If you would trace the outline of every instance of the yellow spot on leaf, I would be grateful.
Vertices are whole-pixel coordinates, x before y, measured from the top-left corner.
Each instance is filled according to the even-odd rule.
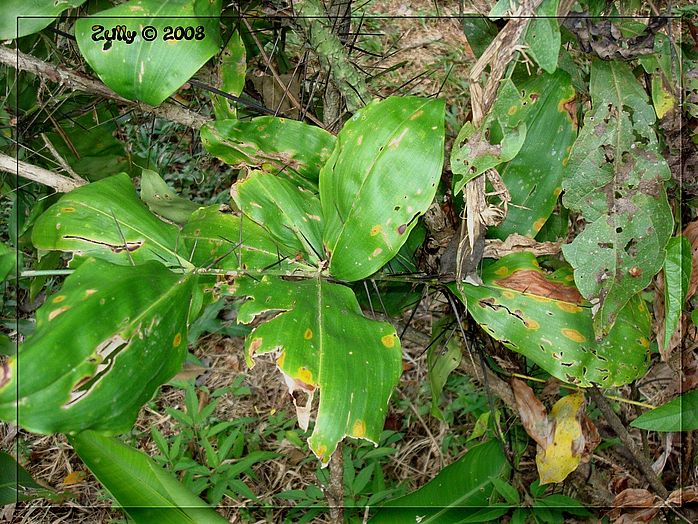
[[[380,225],[376,225],[372,227],[370,233],[371,236],[374,236],[380,233],[381,231],[381,227]]]
[[[505,298],[509,299],[513,299],[515,296],[513,292],[509,291],[502,291],[502,296]]]
[[[585,337],[578,331],[574,329],[565,328],[561,330],[561,331],[564,336],[572,341],[581,343],[586,341],[586,337]]]
[[[642,338],[641,336],[638,340],[641,345],[646,348],[649,348],[650,344],[649,340],[645,337],[643,336]]]
[[[502,266],[495,271],[495,274],[499,276],[505,276],[509,274],[509,268],[505,267],[507,266]]]
[[[96,289],[86,289],[85,291],[85,295],[88,297],[98,292],[97,291]]]
[[[582,308],[574,304],[568,302],[556,301],[556,306],[563,311],[570,313],[578,313],[582,311]]]
[[[60,307],[55,309],[49,313],[48,318],[49,321],[53,320],[56,317],[62,313],[70,309],[70,306],[62,306]]]
[[[61,208],[61,210],[59,211],[66,213],[71,213],[75,211],[75,208],[71,207],[64,207],[66,208]]]
[[[423,110],[419,110],[410,117],[410,120],[413,121],[422,116],[424,112]]]
[[[316,450],[314,450],[319,459],[324,463],[328,462],[330,457],[328,456],[327,455],[328,450],[326,445],[322,444],[318,446]]]
[[[276,361],[279,368],[283,368],[284,360],[285,362],[286,352],[282,352]]]
[[[381,338],[381,340],[382,344],[386,347],[390,348],[394,347],[395,343],[395,335],[386,335]]]
[[[182,339],[182,337],[181,333],[177,333],[174,338],[172,343],[172,347],[175,348],[179,347],[181,343]]]
[[[363,135],[362,135],[358,137],[357,141],[357,145],[362,145],[363,139]]]
[[[514,115],[518,110],[519,109],[517,105],[513,105],[508,109],[507,113],[509,116]]]
[[[304,338],[305,340],[309,340],[313,337],[313,333],[311,329],[309,328],[305,330],[304,334]]]
[[[304,383],[309,385],[313,385],[313,377],[311,371],[305,367],[300,367],[297,372],[296,378]]]
[[[376,248],[372,253],[372,257],[376,257],[382,253],[382,249],[380,248]]]
[[[58,295],[52,299],[52,303],[59,303],[64,301],[66,297],[65,295]]]
[[[556,197],[560,195],[562,191],[562,189],[561,187],[557,187],[553,192],[554,196]]]
[[[542,217],[535,221],[532,227],[534,232],[538,232],[542,228],[546,221],[546,218]]]
[[[364,420],[358,419],[353,424],[351,436],[358,438],[363,437],[364,437],[366,428]]]
[[[537,330],[540,328],[540,324],[535,320],[531,319],[525,319],[524,322],[527,328],[533,330]]]

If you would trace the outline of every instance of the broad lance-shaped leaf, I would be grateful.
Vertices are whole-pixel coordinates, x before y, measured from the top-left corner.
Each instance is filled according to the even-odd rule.
[[[561,37],[559,23],[556,17],[558,12],[559,0],[543,0],[536,12],[536,18],[529,21],[525,37],[524,42],[527,47],[527,51],[533,58],[546,72],[551,73],[555,72],[557,66],[561,43]]]
[[[434,198],[443,163],[444,131],[444,101],[410,97],[391,97],[379,102],[374,102],[354,114],[339,133],[335,149],[320,173],[320,195],[325,223],[323,241],[330,258],[329,270],[332,275],[345,281],[355,281],[370,276],[396,255],[416,223],[416,219],[426,211]]]
[[[270,311],[282,312],[255,328],[246,339],[245,348],[248,365],[253,366],[253,356],[271,352],[277,353],[277,366],[283,373],[290,390],[301,389],[310,395],[307,405],[297,407],[301,427],[307,428],[313,391],[320,389],[320,400],[314,430],[308,441],[311,449],[324,464],[328,462],[338,443],[346,436],[366,439],[377,444],[387,414],[389,398],[401,375],[401,345],[394,328],[390,324],[365,318],[353,293],[348,287],[318,279],[290,281],[275,277],[265,276],[259,280],[240,278],[228,289],[222,287],[221,292],[253,298],[241,306],[238,316],[239,323],[251,323],[257,315]]]
[[[234,31],[222,52],[217,66],[218,78],[217,86],[221,91],[234,96],[239,96],[244,88],[246,73],[246,51],[245,46],[239,31]],[[214,112],[217,120],[234,119],[238,116],[232,101],[220,95],[212,95],[212,100]]]
[[[664,358],[668,357],[667,351],[671,344],[671,340],[678,328],[690,282],[692,270],[692,246],[685,236],[670,238],[667,247],[667,254],[664,264],[664,301],[665,315],[663,327],[663,336],[658,341],[660,354]]]
[[[187,323],[195,280],[192,274],[174,274],[156,261],[133,267],[119,266],[92,258],[87,260],[66,279],[63,287],[36,312],[36,330],[21,346],[17,357],[6,362],[0,370],[0,419],[14,422],[19,411],[18,424],[30,431],[41,433],[76,433],[88,428],[116,434],[129,431],[141,406],[150,399],[158,387],[179,371],[186,353]]]
[[[140,194],[141,198],[151,211],[176,223],[181,224],[185,223],[192,213],[201,206],[191,201],[179,196],[175,191],[171,189],[158,173],[149,169],[143,169],[141,176],[141,190]]]
[[[653,276],[661,269],[665,256],[665,248],[673,229],[673,219],[664,184],[671,176],[667,163],[660,153],[654,128],[655,115],[644,91],[636,80],[629,66],[625,63],[596,60],[592,63],[590,87],[593,109],[585,115],[584,126],[572,150],[563,187],[564,191],[563,202],[569,209],[580,212],[587,223],[583,232],[570,244],[563,246],[563,254],[575,271],[575,281],[580,292],[598,308],[594,315],[594,333],[598,338],[607,335],[624,305],[634,296],[649,285]]]
[[[248,121],[232,120],[222,120],[206,124],[201,130],[202,143],[210,154],[235,167],[259,168],[265,171],[277,174],[297,184],[316,192],[320,170],[330,156],[335,145],[335,137],[323,129],[293,120],[269,116],[261,116]]]
[[[86,0],[34,0],[30,1],[24,0],[4,0],[3,5],[3,14],[0,18],[0,40],[9,40],[32,34],[41,30],[51,24],[58,15],[67,9],[80,6]]]
[[[295,252],[285,249],[281,244],[277,243],[265,229],[247,217],[229,211],[222,211],[218,205],[214,205],[200,208],[192,214],[189,220],[184,226],[180,237],[183,244],[183,255],[198,268],[206,268],[210,267],[233,270],[241,269],[259,270],[270,268],[277,270],[288,270],[299,269],[310,271],[311,267],[303,264],[295,259]]]
[[[455,283],[448,286],[462,300],[473,317],[489,334],[510,349],[523,355],[558,379],[584,387],[596,384],[603,387],[622,386],[642,376],[647,369],[649,358],[650,315],[643,300],[636,296],[622,309],[611,333],[601,342],[596,342],[593,333],[591,309],[573,285],[573,277],[568,268],[563,268],[550,275],[542,271],[533,255],[529,253],[516,253],[504,257],[482,270],[483,285],[477,286],[462,282],[462,296]]]
[[[553,212],[562,189],[563,172],[576,136],[576,113],[575,92],[568,74],[560,70],[553,74],[542,74],[517,84],[517,90],[522,96],[522,104],[514,107],[518,109],[514,116],[526,125],[525,140],[515,157],[505,165],[498,168],[499,173],[510,194],[510,201],[506,218],[502,224],[489,230],[490,235],[504,239],[514,233],[535,237]]]
[[[236,182],[231,190],[231,194],[236,204],[244,214],[264,228],[283,248],[284,252],[300,256],[316,265],[322,256],[322,212],[320,202],[317,196],[308,190],[294,184],[289,181],[271,174],[262,172],[253,172],[246,179]]]
[[[128,175],[122,173],[78,188],[62,196],[59,201],[43,213],[36,222],[32,231],[32,242],[37,249],[66,251],[81,255],[92,256],[123,265],[139,264],[151,260],[157,260],[169,266],[192,267],[187,260],[176,252],[179,231],[176,227],[165,223],[152,214],[138,198]]]
[[[462,356],[461,339],[456,331],[455,320],[452,316],[444,316],[433,326],[430,344],[427,350],[427,366],[429,383],[432,397],[431,406],[431,415],[440,420],[445,420],[443,414],[439,408],[440,397],[449,375],[459,366]]]
[[[698,429],[698,390],[691,390],[653,410],[646,412],[631,423],[632,426],[644,429],[663,432],[673,432],[690,431]]]
[[[131,100],[138,100],[156,107],[174,93],[198,71],[219,50],[221,43],[218,17],[221,11],[221,1],[157,0],[132,0],[92,16],[78,20],[75,25],[75,34],[81,54],[104,83],[120,95]],[[113,37],[117,26],[124,28],[118,33],[119,39],[105,40],[106,36]],[[181,25],[184,29],[181,36],[177,30]]]
[[[511,80],[504,81],[498,92],[496,101],[487,117],[477,129],[471,122],[465,122],[452,146],[450,161],[452,171],[455,175],[453,181],[453,193],[458,194],[469,181],[488,170],[513,159],[521,148],[527,135],[527,125],[521,118],[523,108],[531,100],[524,100]],[[499,130],[499,134],[493,135],[495,126]]]
[[[173,474],[167,471],[157,464],[145,453],[129,446],[114,437],[107,437],[94,431],[84,431],[68,439],[79,457],[136,524],[164,523],[171,524],[223,524],[228,521],[220,516],[205,502],[176,480]]]

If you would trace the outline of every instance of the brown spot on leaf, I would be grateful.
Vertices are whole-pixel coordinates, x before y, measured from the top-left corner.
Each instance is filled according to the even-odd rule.
[[[577,113],[576,94],[573,94],[571,98],[561,100],[558,106],[558,110],[566,113],[573,127],[576,129],[578,125],[577,117]]]
[[[512,289],[530,294],[577,304],[582,303],[582,297],[578,290],[573,286],[566,286],[562,284],[548,280],[543,272],[530,269],[524,269],[513,272],[508,278],[496,280],[495,284],[502,287]]]
[[[250,355],[252,355],[262,346],[263,340],[261,337],[255,337],[251,342],[249,347],[249,351]]]
[[[397,229],[398,234],[400,235],[404,234],[405,230],[406,230],[407,224],[401,224]]]
[[[177,333],[174,338],[172,343],[172,347],[175,348],[179,347],[179,344],[180,346],[182,340],[182,336],[181,333]]]
[[[62,313],[70,309],[72,307],[68,306],[62,306],[60,307],[55,309],[51,311],[48,315],[48,320],[50,321]]]
[[[304,338],[305,340],[309,340],[313,337],[313,333],[311,329],[309,328],[307,328],[304,333]]]
[[[51,302],[54,303],[58,303],[63,302],[66,298],[66,296],[64,295],[58,295],[53,298]]]

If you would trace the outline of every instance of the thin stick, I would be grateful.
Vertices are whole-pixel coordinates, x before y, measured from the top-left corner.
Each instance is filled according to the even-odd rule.
[[[85,179],[84,179],[77,174],[67,162],[60,154],[55,148],[45,133],[41,133],[41,137],[43,140],[47,148],[58,163],[70,176],[72,178],[81,183],[86,183]]]
[[[58,192],[68,192],[86,183],[84,180],[80,181],[64,176],[34,165],[23,162],[4,154],[0,153],[0,171],[4,171],[42,184],[50,187],[54,189]]]

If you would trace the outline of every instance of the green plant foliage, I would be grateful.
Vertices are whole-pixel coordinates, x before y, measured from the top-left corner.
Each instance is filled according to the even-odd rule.
[[[291,250],[285,250],[283,246],[277,243],[264,228],[248,218],[227,210],[221,210],[220,206],[215,205],[200,208],[192,214],[189,220],[183,227],[180,238],[183,243],[184,256],[199,269],[211,267],[230,270],[245,269],[255,269],[259,270],[272,267],[276,270],[291,270],[295,268],[310,270],[311,267],[303,264],[294,258],[295,253]]]
[[[507,80],[500,86],[497,98],[491,110],[478,129],[470,122],[465,122],[452,146],[450,161],[453,174],[453,195],[460,193],[468,182],[489,169],[514,158],[522,147],[527,133],[526,123],[520,118],[524,105],[531,102],[523,99],[513,82]],[[493,127],[498,129],[500,142],[491,144]]]
[[[698,390],[691,390],[653,410],[647,412],[634,420],[631,424],[631,426],[643,429],[664,432],[673,432],[690,431],[698,429]]]
[[[149,169],[143,169],[141,174],[140,189],[141,189],[140,196],[143,201],[153,213],[179,224],[185,223],[193,212],[200,207],[193,202],[179,196],[175,191],[171,189],[158,173]]]
[[[416,219],[427,210],[435,195],[443,164],[444,130],[444,102],[437,100],[430,100],[417,97],[391,97],[379,102],[374,102],[357,112],[345,125],[338,135],[336,147],[320,174],[320,196],[325,224],[323,241],[329,260],[329,272],[337,278],[348,281],[355,281],[373,274],[397,254],[416,224]]]
[[[528,48],[526,52],[531,55],[536,62],[548,73],[554,73],[557,67],[558,57],[561,44],[561,37],[559,23],[556,18],[559,4],[559,0],[543,0],[536,13],[537,17],[529,22],[524,39],[525,44]]]
[[[330,156],[335,143],[335,137],[323,129],[293,120],[268,116],[260,116],[249,121],[231,120],[223,120],[207,124],[201,130],[202,143],[208,152],[230,165],[237,167],[258,168],[287,178],[296,184],[316,192],[320,170]]]
[[[282,371],[291,390],[299,389],[312,395],[316,389],[320,389],[320,401],[314,430],[308,441],[311,449],[323,463],[327,463],[338,443],[347,435],[377,443],[387,414],[388,400],[401,375],[401,344],[391,324],[365,319],[352,291],[347,287],[318,279],[290,281],[264,275],[261,279],[240,278],[229,289],[221,288],[223,292],[252,298],[239,309],[238,322],[251,323],[256,316],[269,311],[284,312],[255,328],[246,339],[245,348],[248,365],[253,366],[253,356],[271,352],[277,352],[277,366]],[[309,401],[306,407],[298,407],[300,426],[307,427],[310,405]]]
[[[0,241],[0,282],[4,281],[9,276],[16,271],[17,251],[4,243]]]
[[[235,31],[231,36],[228,42],[222,52],[218,64],[218,80],[217,84],[219,89],[233,96],[239,96],[244,89],[246,73],[246,51],[244,43],[238,31]],[[214,113],[217,120],[235,119],[237,116],[236,108],[232,102],[224,97],[219,95],[212,95],[212,101]]]
[[[563,173],[570,149],[576,137],[575,91],[567,73],[559,71],[554,74],[542,74],[517,84],[517,90],[523,96],[522,105],[514,116],[526,125],[525,140],[515,158],[498,169],[511,197],[506,218],[502,224],[489,230],[490,235],[503,239],[514,233],[535,237],[551,215],[561,192]]]
[[[133,0],[99,13],[95,16],[78,20],[75,25],[75,34],[81,54],[103,82],[121,96],[131,100],[138,100],[156,107],[174,93],[188,80],[213,56],[217,53],[221,45],[219,25],[217,18],[221,11],[221,1],[155,0]],[[93,40],[95,26],[101,26],[107,31],[119,24],[134,33],[131,45],[121,41]],[[167,26],[172,30],[179,26],[192,28],[192,39],[167,39]],[[154,27],[157,33],[154,40],[148,41],[142,36],[145,27]]]
[[[236,204],[243,213],[266,230],[283,247],[285,252],[303,256],[304,260],[316,265],[322,257],[322,213],[320,201],[316,195],[295,185],[289,181],[269,173],[256,171],[251,173],[249,177],[236,183],[233,187],[231,193]]]
[[[456,331],[455,319],[451,316],[445,316],[432,327],[433,334],[427,353],[427,366],[429,382],[432,397],[431,408],[431,415],[441,420],[445,420],[443,414],[439,408],[439,401],[444,387],[450,373],[458,367],[461,361],[461,349],[460,338]]]
[[[563,246],[563,254],[575,270],[575,281],[580,292],[598,308],[594,316],[594,333],[598,338],[607,335],[627,301],[650,284],[652,277],[663,267],[665,248],[673,229],[673,220],[664,185],[671,175],[665,159],[661,156],[654,128],[655,115],[644,91],[635,78],[629,66],[624,63],[596,60],[592,63],[590,86],[592,109],[585,115],[583,128],[572,150],[563,186],[565,207],[582,214],[587,223],[583,232],[570,244]]]
[[[463,30],[469,45],[475,57],[479,58],[484,52],[498,33],[498,29],[496,25],[485,17],[477,16],[467,16],[463,18]]]
[[[565,266],[549,276],[541,270],[531,253],[514,253],[484,268],[482,274],[483,286],[462,283],[462,295],[455,283],[448,286],[464,302],[474,319],[492,336],[514,351],[522,354],[558,379],[584,387],[595,384],[605,387],[620,386],[631,382],[641,376],[647,369],[649,354],[650,316],[644,301],[637,297],[633,298],[620,313],[615,327],[604,341],[596,342],[593,335],[591,308],[585,303],[572,283],[572,274]]]
[[[154,522],[165,524],[222,524],[227,522],[204,502],[179,483],[172,475],[161,468],[144,453],[125,444],[113,437],[106,437],[94,431],[84,431],[70,438],[70,443],[80,458],[136,524],[150,524]]]
[[[0,451],[0,507],[22,501],[26,501],[40,498],[44,498],[58,502],[60,501],[61,496],[53,490],[38,484],[27,471],[17,462],[13,456],[3,451]]]
[[[3,15],[0,19],[0,40],[8,40],[18,38],[35,33],[50,25],[59,14],[68,9],[82,5],[86,0],[33,0],[29,2],[25,0],[6,0],[3,4]]]
[[[371,524],[402,522],[419,522],[423,524],[474,522],[483,522],[497,518],[508,512],[507,508],[490,508],[487,516],[480,519],[473,518],[480,508],[487,507],[493,491],[492,479],[502,477],[508,473],[509,466],[497,440],[491,440],[485,443],[472,447],[463,457],[440,471],[434,479],[413,493],[391,501],[382,506],[371,520]]]
[[[28,430],[39,433],[74,433],[88,428],[113,433],[128,431],[134,422],[140,408],[153,394],[158,387],[179,371],[186,353],[186,329],[195,279],[193,275],[176,275],[154,261],[135,267],[118,266],[92,258],[85,261],[65,282],[59,292],[49,298],[36,314],[36,330],[20,347],[17,358],[12,358],[2,367],[0,377],[0,419],[15,421],[19,411],[19,423]]]
[[[678,328],[692,273],[692,247],[686,236],[671,237],[667,245],[667,254],[664,264],[664,290],[665,312],[664,333],[661,348],[668,348],[672,337]]]
[[[78,188],[62,196],[60,200],[43,213],[36,222],[32,231],[32,242],[37,249],[72,252],[78,255],[92,256],[122,265],[139,264],[149,260],[161,261],[167,265],[191,267],[188,261],[176,252],[178,229],[174,226],[165,223],[153,215],[138,198],[128,176],[122,173]]]

